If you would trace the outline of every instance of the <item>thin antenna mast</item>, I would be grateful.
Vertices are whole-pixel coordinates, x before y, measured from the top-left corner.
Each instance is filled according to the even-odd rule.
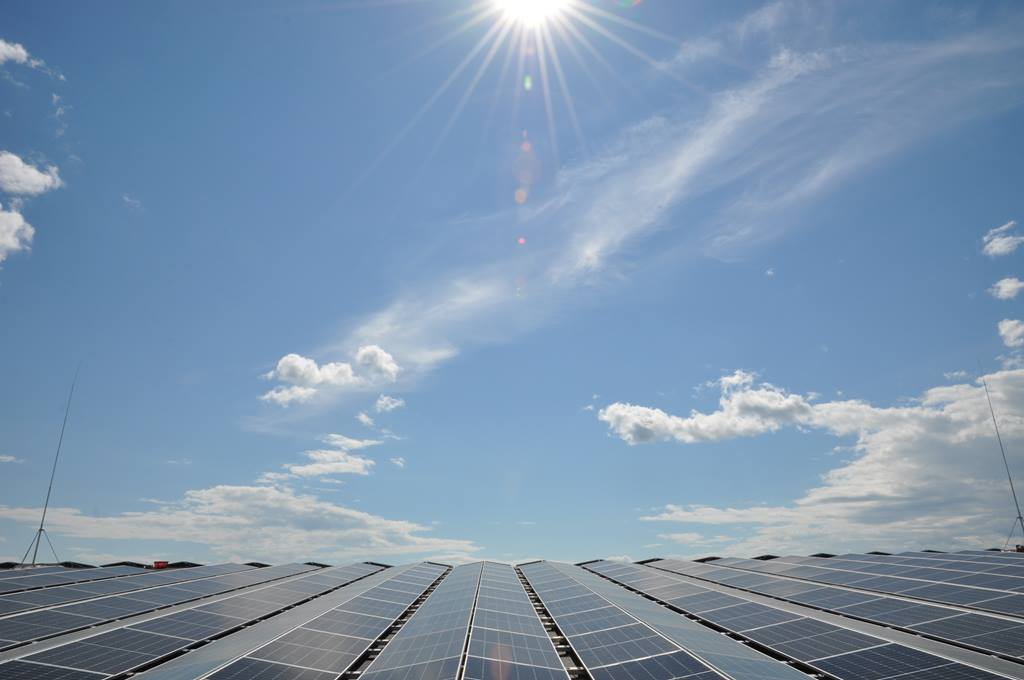
[[[22,564],[24,564],[29,551],[32,550],[32,565],[35,566],[41,541],[44,536],[54,553],[54,557],[60,560],[45,530],[45,520],[51,495],[65,431],[69,416],[73,395],[81,364],[76,369],[70,389],[66,404],[65,412],[60,433],[56,452],[50,478],[41,519],[39,527],[34,538],[22,559]]]
[[[997,420],[990,394],[981,364],[980,359],[978,360],[981,377],[998,443],[1001,453],[1008,479],[1011,492],[1017,512],[1017,523],[1019,523],[1024,534],[1024,519],[1012,479],[1012,476],[998,426]]]

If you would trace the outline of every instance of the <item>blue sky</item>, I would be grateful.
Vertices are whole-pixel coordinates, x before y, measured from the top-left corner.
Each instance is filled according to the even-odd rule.
[[[698,3],[575,1],[536,24],[497,0],[424,0],[403,2],[103,4],[84,11],[75,3],[16,3],[5,8],[0,41],[0,558],[20,558],[37,521],[71,377],[82,366],[47,526],[62,557],[94,562],[127,559],[265,560],[560,559],[1001,546],[1014,516],[979,379],[979,358],[988,378],[1013,465],[1024,472],[1024,313],[1021,306],[1024,13],[1016,3]]]

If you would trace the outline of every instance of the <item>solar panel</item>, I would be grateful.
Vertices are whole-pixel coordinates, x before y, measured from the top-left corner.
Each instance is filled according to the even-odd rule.
[[[594,678],[629,678],[634,671],[640,679],[656,671],[660,662],[682,677],[719,678],[712,666],[728,673],[728,677],[740,679],[803,678],[802,674],[676,614],[654,603],[588,573],[580,568],[554,563],[524,564],[521,569],[565,636]],[[602,607],[575,614],[555,615],[550,608],[557,603],[557,590],[573,583],[583,586],[605,602]],[[588,615],[610,627],[593,631],[585,624]],[[689,661],[681,670],[675,662],[685,656]],[[619,611],[626,619],[612,613],[613,609]]]
[[[0,569],[0,580],[6,580],[12,578],[20,578],[51,573],[69,572],[71,568],[60,566],[42,566],[40,567],[28,567]]]
[[[744,617],[725,618],[717,622],[721,627],[770,648],[777,653],[823,671],[843,680],[879,680],[898,676],[903,680],[906,673],[940,667],[952,673],[962,673],[965,678],[995,678],[1002,677],[909,647],[806,617],[743,631],[731,625],[731,621],[740,621]],[[602,561],[585,565],[587,569],[602,574],[607,578],[643,591],[637,584],[648,577],[651,567]],[[758,603],[749,603],[770,612],[774,608]],[[698,571],[687,564],[684,569],[691,572]],[[694,613],[701,618],[706,618],[708,613]],[[919,606],[904,602],[911,607]],[[981,674],[970,675],[976,671]]]
[[[388,680],[394,678],[403,678],[421,680],[455,678],[458,672],[469,629],[474,604],[482,570],[482,564],[458,566],[450,572],[409,620],[360,676],[365,680]]]
[[[178,586],[158,586],[145,591],[133,592],[132,596],[114,595],[61,606],[43,611],[17,614],[0,619],[0,639],[21,643],[40,639],[94,625],[154,610],[161,607],[191,601],[214,593],[199,593],[186,590]],[[209,582],[217,586],[215,593],[219,594],[247,586],[255,585],[313,570],[309,565],[281,565],[281,566],[247,570],[243,573],[207,577]],[[173,597],[152,599],[166,589],[172,589]],[[226,571],[219,568],[200,567],[207,575],[212,571]],[[5,648],[13,645],[4,643]]]
[[[167,571],[140,573],[141,569],[131,568],[127,573],[121,568],[81,571],[112,571],[117,573],[97,576],[91,581],[86,578],[75,580],[73,585],[51,584],[47,587],[31,590],[23,589],[0,596],[0,615],[12,612],[85,600],[101,595],[140,590],[175,582],[182,582],[212,577],[232,572],[250,571],[254,568],[244,565],[224,564]],[[73,577],[60,575],[61,583],[66,583]],[[46,575],[45,578],[57,578],[57,575]],[[4,592],[4,586],[0,585],[0,592]],[[11,579],[2,583],[10,583],[15,579]]]
[[[957,644],[1006,656],[1024,657],[1024,637],[1016,633],[996,633],[1024,624],[983,614],[964,614],[959,610],[924,604],[888,596],[862,593],[831,587],[822,587],[796,594],[779,594],[767,586],[773,582],[787,582],[787,576],[766,575],[771,581],[762,585],[747,586],[747,590],[884,625],[899,627]],[[686,565],[687,575],[719,583],[725,581],[720,576],[722,569],[695,569]],[[678,562],[673,560],[658,560],[651,565],[674,571]],[[732,569],[742,569],[745,565],[743,561],[734,560]],[[955,586],[935,585],[932,589],[956,590]],[[716,618],[708,614],[701,614],[714,622]],[[1017,595],[1009,600],[1015,604]],[[932,595],[942,595],[933,590]]]
[[[249,658],[243,658],[209,678],[219,680],[337,680],[337,674],[292,666]]]
[[[102,674],[25,662],[15,661],[1,666],[4,680],[101,680],[107,676]]]
[[[1018,565],[1022,571],[1017,575],[995,574],[984,571],[999,565],[968,558],[953,562],[954,569],[921,567],[887,562],[891,560],[909,559],[897,556],[844,556],[837,558],[804,558],[784,557],[768,562],[756,560],[735,560],[728,563],[731,568],[773,573],[825,583],[837,583],[861,589],[903,595],[968,606],[981,610],[1014,614],[1024,614],[1024,595],[1015,595],[1024,591],[1024,560]],[[949,560],[930,559],[935,564],[947,564]],[[704,570],[700,575],[715,577],[714,573]],[[929,558],[908,558],[926,562]],[[708,565],[699,565],[707,569],[715,568]],[[880,572],[892,575],[880,576]]]
[[[296,668],[296,672],[329,673],[332,679],[345,672],[394,622],[446,569],[437,565],[425,563],[398,574],[332,609],[309,620],[280,637],[251,651],[244,657],[219,670],[211,676],[211,680],[221,680],[234,678],[265,677],[245,675],[256,669],[270,677],[290,678],[288,668]],[[402,597],[402,609],[393,616],[381,617],[362,612],[365,602],[377,602],[383,591],[394,599]]]
[[[508,678],[535,678],[547,680],[567,680],[568,676],[551,640],[514,569],[510,566],[485,563],[482,570],[467,652],[465,677],[480,680],[504,680]]]
[[[6,679],[10,673],[21,673],[22,664],[34,664],[44,668],[51,666],[103,674],[102,677],[118,675],[148,664],[193,645],[199,640],[207,639],[250,622],[253,618],[237,618],[210,611],[211,607],[232,601],[258,602],[252,596],[269,597],[274,603],[263,602],[257,613],[264,615],[305,600],[310,596],[304,592],[292,590],[290,599],[282,600],[278,595],[287,594],[289,582],[247,591],[222,601],[179,612],[133,626],[103,632],[23,657],[16,663],[0,664],[0,678]],[[381,568],[369,565],[351,565],[321,572],[321,591],[331,590]],[[280,576],[297,571],[295,565],[286,565],[280,569],[268,568],[260,571],[267,576]],[[51,610],[38,615],[72,616]],[[64,625],[60,620],[52,625]]]
[[[30,573],[22,572],[4,576],[0,581],[0,593],[10,593],[23,591],[31,589],[48,587],[135,575],[143,573],[147,570],[135,567],[120,566],[116,567],[80,569],[62,569],[58,571],[37,571],[33,569]]]

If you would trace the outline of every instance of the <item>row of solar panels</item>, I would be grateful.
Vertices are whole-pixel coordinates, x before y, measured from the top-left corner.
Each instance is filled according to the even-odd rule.
[[[59,567],[39,567],[27,569],[10,570],[0,573],[0,594],[10,593],[20,591],[57,585],[64,585],[145,573],[145,569],[129,566],[117,566],[100,568],[75,569]]]
[[[1020,557],[1004,557],[1019,553],[996,553],[989,556],[969,555],[955,562],[958,568],[919,566],[920,562],[934,561],[944,565],[952,560],[930,558],[912,558],[916,564],[901,562],[900,556],[862,556],[869,559],[855,559],[854,555],[840,558],[784,557],[767,561],[757,560],[743,561],[747,569],[779,574],[908,597],[954,604],[1001,614],[1024,615],[1024,578],[1002,574],[990,573],[989,569],[1009,566],[1015,569],[1024,566]],[[712,564],[728,566],[734,559],[717,560]]]
[[[601,561],[585,565],[587,569],[627,586],[675,609],[719,627],[739,637],[756,643],[786,658],[798,661],[806,666],[840,680],[881,680],[889,678],[904,680],[993,680],[1002,676],[937,655],[769,605],[751,601],[741,596],[706,588],[682,576],[670,575],[649,566]]]
[[[656,567],[791,602],[882,625],[900,628],[946,641],[954,641],[963,646],[1011,657],[1024,657],[1024,622],[1015,618],[982,613],[965,612],[960,608],[942,604],[926,604],[913,600],[850,587],[823,586],[814,581],[763,573],[750,573],[750,567],[761,566],[757,560],[730,560],[729,566],[717,566],[672,560],[658,560],[648,564]]]
[[[68,585],[51,584],[47,587],[14,592],[0,596],[0,616],[40,608],[67,604],[106,595],[121,594],[161,586],[165,586],[238,572],[251,571],[252,567],[236,564],[221,564],[193,568],[139,573],[117,577],[95,574],[91,580],[80,580]]]
[[[0,617],[0,647],[0,680],[116,680],[130,675],[146,680],[335,680],[356,675],[367,680],[568,680],[573,665],[594,680],[807,680],[810,671],[841,680],[982,680],[1024,676],[1024,663],[1013,661],[1020,674],[992,672],[942,654],[824,621],[821,610],[843,614],[842,607],[892,599],[892,606],[938,608],[945,615],[928,622],[961,621],[964,633],[979,619],[1006,622],[1008,631],[1024,624],[1017,616],[962,611],[950,605],[918,603],[758,569],[774,562],[773,570],[810,566],[804,558],[779,558],[789,562],[719,560],[712,564],[659,560],[648,566],[601,561],[579,566],[539,561],[519,568],[484,562],[452,568],[430,563],[387,569],[367,563],[327,569],[290,565],[209,575],[209,567],[175,570],[175,584],[143,585],[132,590]],[[1018,558],[966,554],[959,558],[941,556],[963,568],[907,563],[938,558],[904,555],[886,561],[872,555],[822,559],[851,574],[859,566],[945,569],[958,572],[1024,565]],[[855,598],[855,603],[800,595],[825,589],[840,590],[827,596]],[[986,648],[946,634],[936,630],[932,636],[976,649]],[[152,573],[114,577],[113,581],[131,583]],[[897,624],[861,614],[858,623]],[[766,587],[775,600],[752,601]],[[1016,657],[1000,646],[1003,657]]]

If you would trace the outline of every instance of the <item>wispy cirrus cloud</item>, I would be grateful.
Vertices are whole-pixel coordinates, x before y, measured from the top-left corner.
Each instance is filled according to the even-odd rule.
[[[433,536],[432,527],[408,521],[391,519],[345,506],[283,485],[261,484],[257,485],[219,485],[187,491],[180,499],[161,503],[152,509],[110,515],[90,514],[72,507],[50,507],[47,517],[48,529],[52,534],[82,539],[101,539],[116,541],[160,541],[163,551],[179,550],[182,558],[190,557],[195,545],[204,546],[220,559],[236,556],[272,562],[290,562],[299,559],[316,559],[337,562],[356,559],[385,559],[390,555],[404,560],[454,554],[468,557],[481,549],[474,541]],[[0,518],[24,524],[38,523],[40,508],[0,505]]]
[[[375,409],[378,413],[385,412],[390,412],[402,407],[406,404],[403,399],[389,396],[381,393],[375,403]]]
[[[983,119],[1024,102],[1024,15],[1016,15],[1000,26],[920,43],[884,43],[806,50],[778,47],[785,3],[774,3],[748,19],[747,41],[770,35],[770,57],[727,88],[709,96],[701,110],[668,110],[632,125],[586,161],[560,169],[548,194],[520,212],[523,226],[544,231],[545,243],[489,262],[430,268],[430,281],[414,281],[383,308],[358,322],[331,347],[331,352],[351,354],[367,344],[387,348],[409,382],[453,358],[466,346],[500,342],[543,323],[585,290],[621,276],[623,269],[664,256],[665,248],[644,254],[639,244],[656,233],[684,254],[728,259],[740,257],[800,224],[801,211],[849,178],[914,143],[970,120]],[[512,261],[534,294],[525,306],[520,286],[508,274]],[[801,30],[811,30],[818,18],[811,16]],[[299,390],[296,401],[310,396]]]

